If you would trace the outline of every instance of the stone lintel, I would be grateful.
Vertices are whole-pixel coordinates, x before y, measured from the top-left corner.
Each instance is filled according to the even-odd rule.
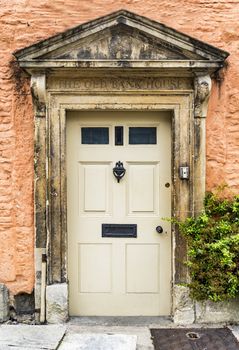
[[[106,91],[110,92],[115,91],[123,92],[132,91],[153,91],[166,90],[171,91],[180,90],[193,91],[193,82],[191,78],[187,77],[154,77],[152,74],[147,77],[146,73],[144,77],[137,77],[129,75],[126,77],[113,76],[109,77],[106,75],[103,77],[79,77],[77,78],[73,76],[72,78],[68,77],[60,77],[58,78],[50,76],[47,80],[47,90],[50,91],[73,91],[71,92],[80,91],[94,92],[101,91]]]

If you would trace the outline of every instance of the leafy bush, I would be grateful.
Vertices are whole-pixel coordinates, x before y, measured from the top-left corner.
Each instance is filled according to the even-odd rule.
[[[218,194],[208,193],[205,198],[204,205],[204,210],[201,215],[195,218],[190,217],[183,221],[176,221],[180,231],[187,240],[188,248],[188,261],[185,263],[189,266],[190,282],[188,285],[190,289],[191,297],[197,300],[204,300],[221,301],[236,297],[239,293],[239,196],[235,196],[229,199],[223,198]]]

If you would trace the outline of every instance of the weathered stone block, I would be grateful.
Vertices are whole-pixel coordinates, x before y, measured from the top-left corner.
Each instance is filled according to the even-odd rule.
[[[3,322],[8,320],[9,318],[9,293],[7,288],[4,284],[0,284],[0,322]]]
[[[179,325],[183,325],[190,324],[194,323],[195,319],[195,310],[194,303],[190,297],[189,296],[189,290],[186,286],[175,285],[174,288],[174,322]]]
[[[48,323],[63,323],[67,321],[68,317],[68,288],[67,284],[55,284],[46,287],[46,319]]]
[[[202,302],[196,302],[196,322],[199,323],[219,323],[223,322],[238,323],[239,321],[239,299],[229,300],[231,301],[221,302],[216,302],[218,303],[208,301]]]

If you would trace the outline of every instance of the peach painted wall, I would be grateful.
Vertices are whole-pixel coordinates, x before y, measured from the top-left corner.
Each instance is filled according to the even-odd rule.
[[[211,189],[225,180],[235,192],[239,193],[239,20],[239,0],[89,0],[1,0],[0,13],[0,146],[0,282],[6,283],[13,294],[24,292],[31,293],[34,283],[34,268],[33,257],[34,253],[33,204],[33,113],[28,81],[22,77],[16,66],[12,55],[13,51],[29,45],[84,22],[123,8],[158,21],[199,39],[207,42],[231,53],[228,62],[228,66],[222,74],[220,84],[214,84],[209,109],[207,121],[207,189]]]

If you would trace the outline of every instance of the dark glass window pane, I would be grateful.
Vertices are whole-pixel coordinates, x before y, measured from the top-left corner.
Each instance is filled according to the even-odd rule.
[[[109,128],[105,127],[83,127],[81,128],[82,144],[109,144]]]
[[[129,144],[156,144],[157,142],[156,131],[156,127],[130,127],[129,130]]]
[[[123,126],[116,126],[115,129],[115,145],[118,146],[123,145]]]

